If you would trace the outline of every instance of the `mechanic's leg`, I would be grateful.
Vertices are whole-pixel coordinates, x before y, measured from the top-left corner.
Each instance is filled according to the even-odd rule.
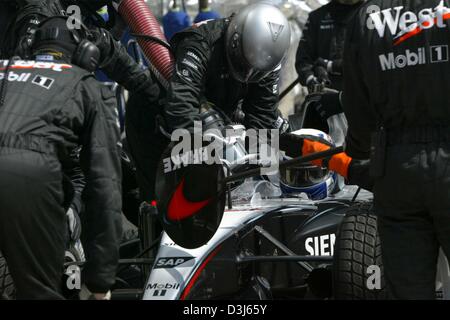
[[[385,278],[389,293],[391,298],[396,299],[435,299],[435,288],[436,268],[438,253],[438,244],[435,236],[431,219],[426,217],[425,212],[417,212],[403,211],[397,208],[384,208],[377,205],[376,212],[378,216],[378,229],[380,234]]]
[[[402,145],[388,148],[387,153],[384,177],[376,181],[374,192],[375,196],[375,209],[378,216],[378,226],[381,242],[384,269],[387,287],[393,299],[435,299],[435,288],[436,266],[438,254],[438,245],[434,230],[433,221],[426,204],[430,191],[426,186],[431,183],[427,154],[423,151],[424,145]]]
[[[139,95],[135,95],[130,98],[127,105],[126,122],[126,131],[128,146],[136,167],[136,175],[139,188],[141,201],[145,201],[149,203],[155,199],[155,194],[156,172],[162,154],[169,143],[169,140],[158,133],[156,126],[157,109],[146,104],[146,99],[140,98]],[[150,241],[152,242],[158,238],[162,231],[162,227],[158,219],[155,216],[149,224],[153,227],[150,231]],[[150,245],[147,242],[144,246]]]
[[[130,97],[127,105],[126,122],[126,132],[128,145],[136,167],[138,184],[140,190],[141,200],[149,202],[155,199],[155,188],[156,172],[162,153],[169,143],[168,139],[159,134],[156,125],[156,119],[158,112],[157,107],[148,105],[145,98],[141,98],[139,93]]]
[[[450,192],[449,194],[450,186],[450,146],[446,143],[439,144],[434,144],[429,146],[429,153],[433,152],[436,156],[436,160],[434,164],[436,169],[434,179],[433,191],[432,193],[434,197],[431,200],[429,204],[432,208],[435,230],[439,242],[446,256],[448,261],[450,261]]]
[[[0,224],[2,228],[0,237],[2,248],[16,286],[18,299],[62,299],[61,293],[61,284],[63,269],[65,245],[67,241],[67,230],[66,217],[63,207],[62,175],[60,171],[60,166],[58,160],[32,152],[10,149],[6,154],[4,149],[0,154]]]

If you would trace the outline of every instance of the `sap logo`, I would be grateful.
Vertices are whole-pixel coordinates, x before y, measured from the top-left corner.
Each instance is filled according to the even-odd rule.
[[[29,79],[31,75],[31,73],[27,73],[19,74],[13,72],[9,72],[8,75],[8,81],[11,82],[27,82]],[[5,73],[0,73],[0,81],[4,79],[5,77]]]
[[[328,234],[330,235],[325,235],[307,238],[305,242],[305,248],[310,255],[315,256],[334,256],[334,246],[336,237],[335,234]]]
[[[406,50],[405,54],[395,55],[392,52],[387,55],[383,54],[379,56],[381,67],[383,71],[397,69],[401,69],[407,67],[426,64],[426,57],[424,48],[419,48],[417,52],[413,52],[409,50]]]
[[[174,257],[172,258],[161,258],[157,260],[155,268],[173,268],[181,265],[195,258],[193,257]]]
[[[146,289],[157,290],[175,290],[180,288],[180,284],[178,283],[169,283],[163,284],[154,283],[147,285]]]
[[[382,39],[385,35],[387,27],[394,38],[394,45],[397,45],[414,36],[419,34],[423,31],[434,27],[441,28],[447,28],[447,26],[444,22],[450,19],[450,9],[444,6],[444,1],[442,0],[436,8],[427,8],[423,9],[417,13],[410,11],[403,11],[404,7],[400,6],[383,10],[373,10],[374,6],[370,6],[373,12],[369,14],[367,21],[367,27],[372,30],[376,29],[378,34]]]

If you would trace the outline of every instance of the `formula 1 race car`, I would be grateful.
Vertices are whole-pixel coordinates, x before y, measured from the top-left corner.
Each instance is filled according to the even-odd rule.
[[[329,182],[324,182],[331,195],[323,199],[314,201],[303,195],[288,195],[283,192],[279,176],[269,178],[255,174],[234,184],[227,194],[227,207],[219,219],[220,223],[216,231],[213,224],[199,220],[192,224],[186,223],[178,231],[168,226],[162,236],[152,269],[147,280],[142,297],[149,300],[182,299],[322,299],[334,298],[373,299],[384,297],[383,283],[373,290],[367,289],[366,282],[370,274],[366,274],[367,267],[374,265],[381,266],[381,256],[379,240],[376,231],[376,220],[371,211],[371,194],[354,186],[343,186],[335,176],[331,179],[336,183],[332,187]],[[254,169],[242,170],[246,163],[235,157],[253,158],[245,153],[243,145],[245,138],[241,131],[237,136],[224,138],[222,142],[233,158],[223,160],[231,173],[228,177],[247,177],[249,171],[258,172]],[[158,206],[155,210],[164,211],[164,206]],[[164,202],[164,194],[157,197]],[[204,237],[203,233],[209,233],[211,237]],[[159,188],[160,192],[164,193],[167,189]],[[205,239],[203,244],[199,238]]]
[[[219,225],[200,219],[179,223],[177,231],[167,224],[143,291],[139,296],[146,300],[209,299],[386,299],[380,241],[377,230],[377,218],[373,213],[372,194],[355,186],[344,186],[337,181],[326,199],[312,200],[301,195],[285,195],[279,177],[271,178],[259,175],[255,168],[242,170],[243,164],[237,157],[251,159],[243,147],[245,135],[239,134],[234,137],[228,137],[222,140],[233,159],[225,159],[228,175],[225,179],[239,183],[226,192],[218,191],[228,195],[226,200],[219,204],[219,215],[213,219]],[[446,258],[441,252],[436,283],[436,297],[449,299],[450,271]],[[159,187],[159,199],[164,201],[166,189]],[[346,124],[332,125],[330,121],[330,132],[337,128],[341,129]],[[154,212],[166,210],[163,204],[154,208]],[[311,156],[308,160],[327,156],[318,154]],[[291,159],[287,167],[295,165]],[[336,153],[343,149],[337,148]]]
[[[222,221],[214,237],[205,245],[196,249],[187,249],[177,245],[167,234],[163,235],[153,269],[145,287],[143,299],[278,299],[329,298],[333,297],[333,286],[338,297],[362,298],[377,297],[379,292],[368,293],[364,290],[366,277],[362,269],[367,265],[379,264],[380,252],[374,227],[371,231],[370,224],[374,224],[375,220],[370,213],[370,204],[356,204],[352,199],[357,188],[347,187],[338,194],[323,201],[312,201],[305,199],[280,197],[279,190],[270,181],[249,179],[234,191],[233,206],[225,211]],[[364,225],[362,241],[356,236],[352,236],[354,248],[346,246],[348,241],[339,237],[339,226],[344,221],[344,237]],[[340,267],[335,271],[335,280],[341,280],[333,285],[333,268],[336,264]],[[363,192],[359,197],[369,200],[370,194]],[[359,248],[358,243],[363,247],[362,251],[353,252]],[[345,218],[347,213],[358,215]],[[362,292],[356,292],[356,287],[360,287]],[[351,270],[345,269],[347,264]]]

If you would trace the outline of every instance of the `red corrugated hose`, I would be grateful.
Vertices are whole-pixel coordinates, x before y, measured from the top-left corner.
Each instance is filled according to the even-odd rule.
[[[130,28],[133,33],[148,35],[167,41],[156,18],[144,0],[123,0],[120,4],[118,10],[120,14]],[[144,53],[151,63],[163,77],[167,81],[172,76],[174,60],[169,50],[169,49],[155,42],[142,39],[138,39],[138,42]]]

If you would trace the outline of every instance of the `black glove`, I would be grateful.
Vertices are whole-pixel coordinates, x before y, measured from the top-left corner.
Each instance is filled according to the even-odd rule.
[[[339,60],[333,60],[331,63],[331,69],[330,73],[338,75],[342,75],[343,73],[343,60],[341,59],[337,59]]]
[[[343,63],[342,59],[332,60],[322,59],[324,58],[318,58],[316,61],[315,65],[318,67],[325,69],[328,74],[341,75],[342,75],[342,67]]]
[[[321,66],[317,66],[317,64],[314,69],[314,73],[316,76],[319,82],[325,86],[325,87],[329,87],[331,85],[331,81],[328,74],[327,69]]]
[[[160,88],[154,75],[147,69],[139,65],[128,53],[125,48],[120,42],[116,41],[110,33],[104,29],[98,28],[91,31],[95,44],[99,49],[101,53],[100,64],[100,69],[110,78],[124,87],[129,91],[135,93],[140,91],[153,101],[159,99],[160,93]]]
[[[340,92],[335,93],[322,93],[317,95],[320,97],[314,105],[317,112],[318,112],[322,119],[326,120],[332,116],[344,112],[340,100]]]
[[[308,93],[311,94],[321,92],[325,87],[329,87],[331,84],[326,68],[316,64],[314,67],[314,76],[310,76],[306,81],[306,85],[308,89]]]
[[[289,133],[285,133],[280,135],[279,142],[279,148],[286,153],[286,155],[292,158],[294,158],[302,156],[302,152],[303,138],[301,138],[297,135]]]
[[[111,42],[113,39],[109,33],[104,29],[100,28],[96,28],[91,30],[90,31],[92,37],[91,41],[99,48],[101,56],[100,57],[100,64],[101,66],[106,59],[111,53],[114,47],[112,43]]]
[[[315,76],[312,76],[307,80],[306,85],[308,89],[308,93],[311,94],[322,91],[324,86],[323,85]]]
[[[73,208],[68,208],[70,209],[66,212],[68,225],[70,234],[70,238],[72,242],[75,242],[80,239],[81,233],[81,220],[78,214]]]
[[[280,114],[275,124],[275,126],[279,131],[280,134],[282,134],[290,131],[290,126],[289,121],[282,116],[281,113]]]

